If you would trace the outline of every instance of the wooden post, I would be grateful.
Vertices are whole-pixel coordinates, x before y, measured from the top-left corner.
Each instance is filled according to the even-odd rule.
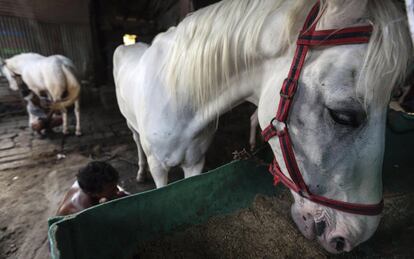
[[[191,0],[180,0],[179,5],[179,10],[180,20],[183,20],[186,16],[189,13],[193,11],[193,7],[192,2]]]
[[[91,0],[89,3],[90,24],[92,39],[92,49],[93,47],[92,55],[94,70],[94,85],[99,86],[105,84],[107,81],[107,76],[108,72],[106,70],[106,63],[105,56],[102,50],[104,45],[103,43],[104,41],[102,34],[100,30],[100,13],[101,9],[100,8],[100,4],[98,0]]]
[[[411,35],[411,37],[414,45],[414,0],[405,0],[406,6],[407,16],[409,24]]]

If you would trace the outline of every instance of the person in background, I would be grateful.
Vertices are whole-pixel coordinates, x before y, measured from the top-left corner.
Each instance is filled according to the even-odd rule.
[[[20,91],[21,95],[26,102],[26,107],[29,117],[29,127],[43,137],[47,135],[47,133],[51,132],[53,128],[62,125],[62,117],[49,109],[51,103],[50,99],[46,96],[39,96],[32,92],[22,80],[19,85],[20,85]]]
[[[111,165],[105,162],[94,161],[89,163],[84,167],[80,169],[77,175],[77,179],[64,197],[56,213],[57,216],[63,216],[79,212],[92,206],[129,195],[128,193],[118,186],[119,174]]]

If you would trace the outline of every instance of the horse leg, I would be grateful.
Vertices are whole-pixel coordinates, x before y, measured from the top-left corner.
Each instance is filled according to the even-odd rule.
[[[168,172],[170,168],[166,168],[162,166],[162,164],[153,156],[151,155],[147,157],[147,159],[151,174],[154,180],[157,189],[167,185],[168,183]]]
[[[250,150],[252,151],[255,149],[256,145],[256,130],[259,123],[258,120],[258,109],[256,109],[256,110],[252,115],[250,118],[250,139],[249,137]]]
[[[27,110],[29,118],[28,122],[28,126],[30,130],[31,133],[33,134],[35,131],[33,127],[33,124],[38,121],[38,118],[36,117],[32,114],[31,113],[29,109],[29,106],[27,106]]]
[[[33,121],[34,121],[33,115],[31,114],[29,105],[26,105],[26,110],[28,114],[29,119],[28,121],[28,125],[29,129],[31,129],[33,133],[32,125],[31,127]]]
[[[146,178],[146,168],[147,162],[146,157],[141,145],[139,137],[139,134],[134,131],[133,132],[133,137],[135,142],[137,146],[138,156],[138,162],[139,168],[137,173],[137,177],[136,179],[138,183],[142,183],[145,182]]]
[[[189,165],[182,165],[182,168],[184,172],[184,177],[187,178],[201,174],[202,170],[204,166],[205,161],[205,157],[203,157],[200,161],[195,164]]]
[[[62,116],[62,131],[64,135],[67,135],[68,133],[67,118],[67,110],[66,108],[61,110]]]
[[[74,106],[74,111],[76,119],[76,130],[75,132],[76,136],[80,136],[82,135],[81,131],[80,118],[80,106],[79,99],[75,101]]]

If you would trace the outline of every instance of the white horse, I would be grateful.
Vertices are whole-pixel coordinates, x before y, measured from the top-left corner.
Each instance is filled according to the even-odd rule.
[[[287,76],[296,46],[296,38],[315,0],[265,0],[257,1],[241,0],[235,1],[227,0],[195,12],[177,26],[156,37],[151,46],[140,44],[118,47],[114,55],[114,75],[119,107],[133,133],[138,148],[139,166],[138,179],[144,179],[145,155],[157,188],[166,185],[168,170],[174,166],[182,166],[186,177],[200,174],[203,167],[205,154],[215,131],[215,122],[218,116],[244,100],[248,100],[258,105],[258,116],[261,127],[265,128],[274,117],[280,97],[279,93],[283,80]],[[392,89],[404,76],[411,55],[412,45],[402,10],[396,1],[384,0],[322,0],[317,30],[332,29],[373,24],[373,32],[369,43],[312,48],[307,57],[288,122],[290,132],[299,167],[305,181],[312,192],[331,199],[360,204],[375,204],[382,200],[382,180],[381,176],[387,107]],[[315,238],[330,252],[348,251],[373,235],[378,225],[381,216],[366,216],[347,213],[317,204],[292,192],[295,202],[292,206],[292,216],[302,233],[309,238]],[[269,141],[277,161],[284,161],[277,138]],[[286,171],[285,163],[281,163],[281,170]]]
[[[12,90],[16,91],[20,88],[15,76],[21,76],[22,80],[32,92],[39,96],[46,94],[52,102],[51,109],[62,112],[63,128],[63,133],[68,134],[67,121],[67,113],[66,108],[74,104],[74,111],[76,118],[76,130],[75,134],[81,136],[80,113],[80,106],[79,101],[80,85],[75,75],[75,66],[71,60],[61,55],[55,55],[47,57],[33,53],[24,53],[12,57],[1,62],[1,72],[7,79]],[[29,122],[33,119],[29,112]]]

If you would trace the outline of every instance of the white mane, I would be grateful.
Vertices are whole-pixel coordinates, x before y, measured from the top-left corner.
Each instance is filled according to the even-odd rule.
[[[252,67],[255,63],[265,58],[259,49],[260,37],[266,19],[285,2],[281,0],[261,0],[257,1],[243,0],[225,0],[219,3],[194,13],[185,19],[176,29],[175,43],[170,50],[165,68],[167,85],[175,94],[180,88],[188,92],[195,107],[203,105],[226,89],[232,77],[236,76],[241,72]],[[368,13],[362,18],[370,20],[374,27],[373,33],[368,48],[360,81],[358,87],[364,87],[366,104],[370,99],[376,103],[388,103],[392,88],[403,78],[412,54],[412,46],[408,29],[403,11],[395,1],[385,0],[367,0],[367,7]],[[281,35],[275,41],[279,50],[274,53],[280,55],[294,43],[298,33],[309,10],[315,1],[301,0],[296,0],[286,15],[285,27],[281,29]],[[346,4],[360,0],[347,1],[339,0],[321,0],[322,12],[332,5],[341,5],[342,15],[346,15],[347,9]]]
[[[359,87],[365,88],[365,106],[372,99],[372,105],[383,106],[389,102],[392,90],[405,79],[408,66],[412,60],[413,52],[413,48],[407,21],[404,12],[404,6],[400,3],[396,1],[384,0],[369,0],[367,5],[368,15],[373,25],[373,30],[364,64],[363,73],[366,73],[360,82]]]
[[[242,0],[225,0],[216,4],[203,9],[190,15],[177,27],[176,32],[175,44],[170,51],[166,67],[167,77],[167,85],[176,92],[178,86],[188,89],[196,106],[205,104],[210,99],[220,93],[228,84],[231,77],[251,65],[260,58],[257,49],[261,29],[265,20],[283,2],[279,0],[262,0],[258,1]]]

